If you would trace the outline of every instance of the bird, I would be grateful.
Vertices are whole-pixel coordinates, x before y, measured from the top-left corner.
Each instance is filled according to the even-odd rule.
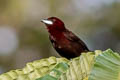
[[[41,22],[43,22],[46,26],[47,30],[49,34],[49,38],[54,48],[59,54],[59,55],[68,59],[70,59],[80,56],[82,52],[88,52],[89,50],[85,43],[78,37],[73,33],[65,27],[65,25],[63,21],[56,17],[50,17],[46,19],[42,19]]]

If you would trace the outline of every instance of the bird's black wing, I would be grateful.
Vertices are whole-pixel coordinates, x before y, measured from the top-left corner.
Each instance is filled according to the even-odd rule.
[[[64,34],[64,36],[68,39],[72,41],[79,41],[80,39],[74,34],[70,31],[66,30]]]
[[[64,33],[64,36],[69,40],[73,42],[77,43],[82,46],[83,46],[83,49],[84,47],[87,51],[88,49],[84,42],[78,37],[70,31],[68,30],[67,29]]]

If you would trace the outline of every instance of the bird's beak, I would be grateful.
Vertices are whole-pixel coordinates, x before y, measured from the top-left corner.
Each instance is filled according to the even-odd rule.
[[[40,21],[42,22],[49,25],[53,24],[54,23],[50,20],[44,19]]]

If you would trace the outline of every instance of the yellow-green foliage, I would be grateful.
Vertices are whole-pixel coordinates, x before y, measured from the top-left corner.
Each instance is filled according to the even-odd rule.
[[[34,80],[40,77],[45,75],[46,73],[50,72],[51,68],[52,70],[56,64],[62,62],[66,62],[67,64],[68,60],[64,58],[59,58],[51,57],[46,59],[37,60],[33,62],[27,63],[25,67],[22,69],[12,70],[8,72],[1,75],[0,76],[0,80]]]
[[[79,57],[73,58],[75,59],[68,60],[65,58],[58,58],[52,57],[44,59],[34,61],[34,62],[27,63],[25,67],[22,69],[12,70],[8,72],[1,75],[0,76],[0,80],[37,80],[35,79],[40,80],[46,80],[43,78],[49,78],[47,77],[51,78],[54,77],[54,80],[59,80],[57,79],[62,80],[87,80],[87,78],[90,73],[92,66],[93,66],[95,57],[101,53],[102,53],[101,51],[97,50],[94,52],[81,53],[83,54]],[[48,79],[51,80],[53,79]]]

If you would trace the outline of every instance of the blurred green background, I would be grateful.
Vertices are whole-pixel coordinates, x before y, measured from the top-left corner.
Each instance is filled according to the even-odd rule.
[[[53,16],[54,16],[58,17],[64,21],[67,28],[72,31],[77,35],[88,45],[89,49],[93,51],[97,49],[104,50],[108,48],[110,48],[114,50],[119,52],[120,50],[120,0],[0,0],[0,73],[2,73],[8,71],[12,69],[20,68],[24,67],[26,63],[35,60],[48,57],[50,56],[54,56],[59,57],[59,56],[53,48],[48,38],[48,33],[46,29],[44,24],[39,21],[42,19],[47,18]]]

